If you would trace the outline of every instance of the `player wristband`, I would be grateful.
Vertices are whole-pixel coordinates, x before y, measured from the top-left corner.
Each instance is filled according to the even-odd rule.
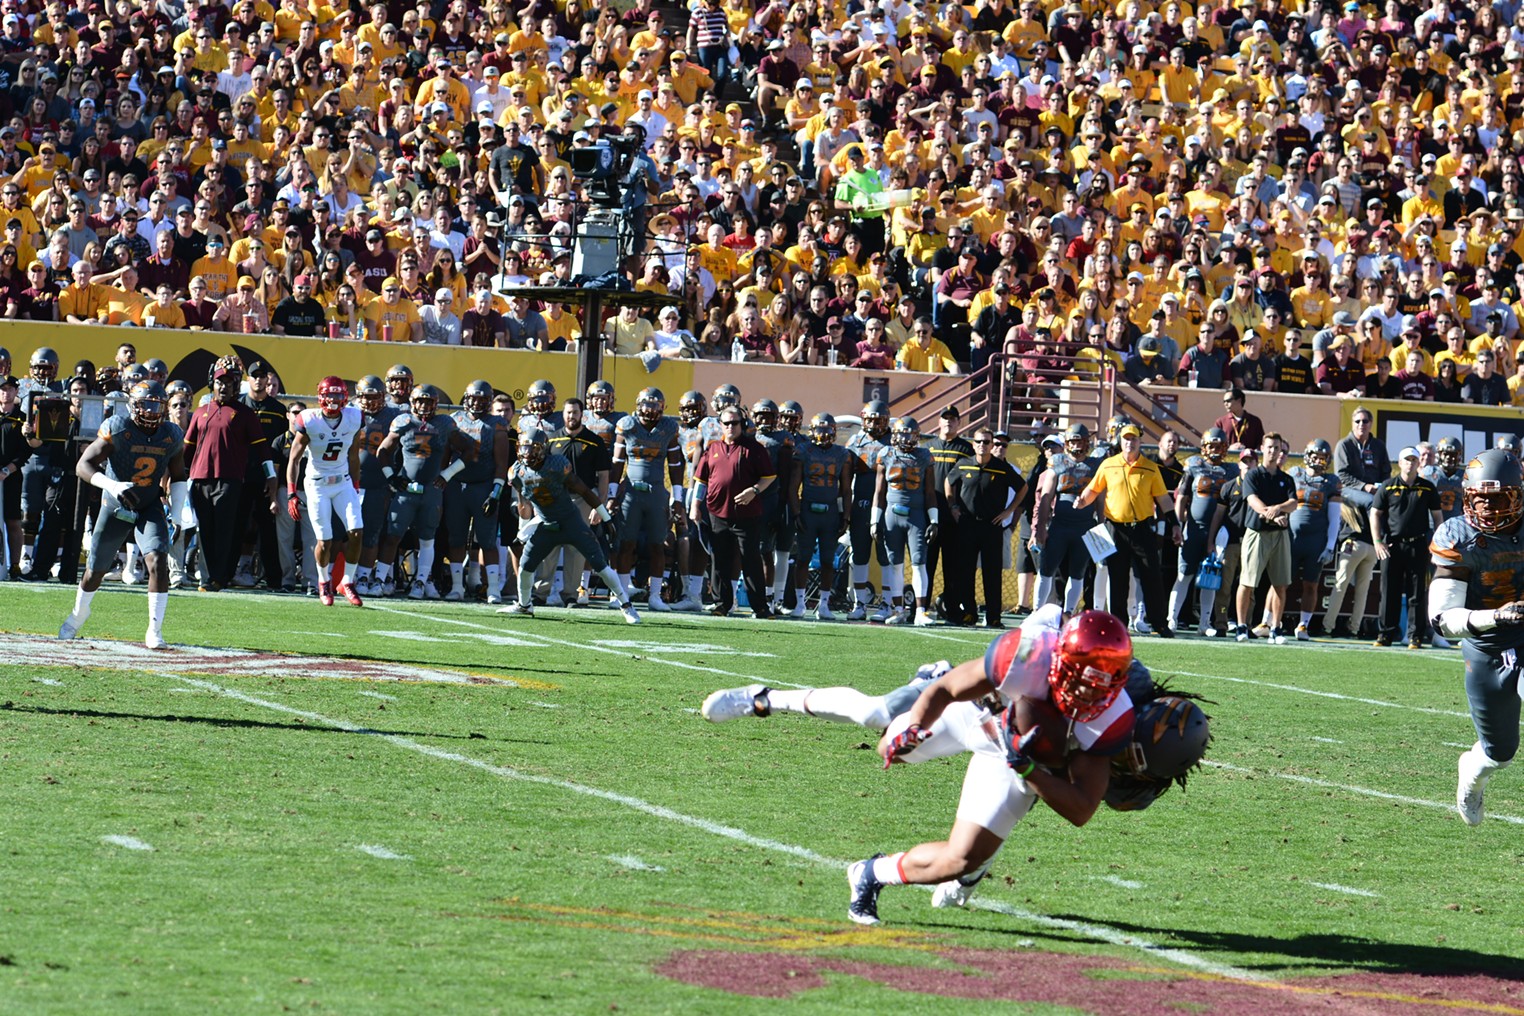
[[[934,507],[928,509],[928,523],[931,525],[937,525],[939,522],[939,509]]]
[[[883,518],[883,508],[875,504],[871,511],[870,518],[870,525],[876,525],[880,524]]]
[[[600,504],[595,507],[595,511],[603,522],[611,522],[612,514],[605,505]]]
[[[394,475],[394,470],[390,465],[381,466],[381,473],[383,477],[388,480]]]
[[[506,483],[503,480],[499,479],[493,481],[493,488],[491,496],[494,499],[499,499],[501,496]]]
[[[618,496],[620,488],[619,482],[610,482],[608,486],[608,500],[611,501],[615,500]]]
[[[273,480],[277,478],[276,466],[273,461],[267,459],[263,463],[266,480]]]
[[[114,497],[120,498],[123,493],[130,489],[132,485],[124,481],[113,480],[103,472],[97,471],[90,476],[90,484],[110,494]]]
[[[672,503],[680,507],[685,504],[685,489],[681,486],[677,486],[672,489]]]
[[[454,477],[464,470],[466,464],[463,459],[457,459],[442,470],[441,477],[447,481],[453,480]]]

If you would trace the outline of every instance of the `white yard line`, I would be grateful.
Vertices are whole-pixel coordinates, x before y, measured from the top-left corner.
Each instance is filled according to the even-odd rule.
[[[155,849],[149,844],[134,837],[122,835],[106,835],[101,837],[101,842],[135,851],[150,852]]]
[[[358,694],[364,696],[387,701],[400,701],[396,696],[378,692],[366,690],[360,690]]]
[[[1306,884],[1319,888],[1343,894],[1361,897],[1374,898],[1380,898],[1381,894],[1373,891],[1365,890],[1333,883],[1312,882]]]
[[[561,706],[557,704],[540,701],[532,701],[528,704],[532,706],[544,709],[552,710],[561,708]]]
[[[1452,802],[1440,802],[1394,794],[1369,788],[1337,783],[1299,775],[1251,768],[1205,759],[1201,765],[1226,771],[1274,778],[1310,786],[1343,791],[1348,793],[1449,812],[1455,810]],[[1512,824],[1524,825],[1524,818],[1488,811],[1485,817]]]
[[[55,679],[43,677],[34,677],[32,681],[45,685],[55,687],[63,687],[64,683]]]
[[[1266,681],[1203,673],[1182,671],[1161,667],[1154,672],[1160,676],[1175,676],[1215,680],[1285,691],[1312,696],[1388,708],[1419,712],[1434,715],[1469,718],[1469,712],[1433,708],[1343,694]]]
[[[761,849],[797,858],[813,865],[840,870],[846,867],[846,861],[829,858],[808,848],[752,834],[740,829],[686,814],[638,798],[556,778],[523,773],[517,770],[435,747],[398,735],[379,733],[346,720],[332,718],[197,679],[171,674],[162,674],[172,680],[203,689],[240,702],[299,717],[342,731],[376,737],[394,746],[440,760],[454,762],[505,779],[561,789],[626,807],[635,811]],[[970,906],[1014,917],[1024,923],[1073,932],[1110,944],[1143,950],[1158,958],[1218,976],[1242,981],[1267,981],[1269,977],[1213,961],[1184,950],[1163,947],[1115,928],[1039,914],[1000,902],[975,898]]]
[[[368,844],[359,844],[355,849],[372,857],[384,860],[396,860],[407,861],[412,859],[409,855],[399,854],[384,846]]]
[[[1144,883],[1143,883],[1113,875],[1098,876],[1099,880],[1118,887],[1132,890],[1144,888]]]
[[[1330,744],[1343,744],[1344,742],[1340,740],[1324,737],[1314,736],[1309,739],[1316,742]]]

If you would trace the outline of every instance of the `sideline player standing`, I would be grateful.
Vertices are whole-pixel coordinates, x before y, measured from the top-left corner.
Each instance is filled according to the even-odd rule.
[[[608,492],[608,507],[619,507],[622,515],[618,561],[622,589],[628,587],[634,567],[638,543],[643,536],[648,557],[649,609],[668,612],[671,608],[661,597],[666,574],[666,539],[675,522],[679,529],[684,525],[684,460],[676,419],[665,415],[665,397],[659,389],[648,386],[637,395],[634,413],[622,417],[616,427]],[[671,483],[670,503],[660,469],[664,460]]]
[[[460,602],[465,596],[465,564],[469,536],[473,536],[486,574],[487,603],[501,602],[498,593],[501,583],[496,536],[501,495],[511,457],[507,421],[491,413],[494,391],[488,382],[478,379],[468,385],[460,401],[463,408],[452,415],[456,430],[476,445],[476,455],[449,481],[444,498],[445,529],[450,542],[446,549],[452,587],[443,599]]]
[[[1222,486],[1238,476],[1238,465],[1225,462],[1227,435],[1221,428],[1212,427],[1203,434],[1200,454],[1188,459],[1175,493],[1176,514],[1182,535],[1177,578],[1169,600],[1169,621],[1171,629],[1176,629],[1190,589],[1202,562],[1215,552],[1216,534],[1226,512],[1218,496]],[[1209,626],[1218,590],[1198,588],[1199,612],[1198,633],[1209,638],[1216,631]]]
[[[812,417],[808,430],[810,440],[797,446],[787,491],[798,531],[795,553],[796,606],[789,616],[799,618],[805,617],[807,583],[811,560],[818,548],[820,580],[816,617],[823,621],[836,620],[828,602],[835,587],[835,564],[837,541],[850,525],[852,454],[836,443],[836,422],[831,414],[821,412]]]
[[[342,379],[329,375],[320,381],[317,390],[318,409],[306,409],[295,419],[295,435],[287,465],[288,511],[294,522],[301,522],[297,475],[304,452],[310,455],[303,484],[308,515],[315,534],[319,600],[326,607],[334,604],[335,581],[332,572],[334,544],[333,515],[338,512],[346,527],[345,567],[337,582],[337,592],[355,607],[364,605],[354,586],[359,563],[363,533],[363,515],[359,491],[361,432],[364,422],[363,410],[348,405],[348,390]]]
[[[1524,648],[1524,598],[1524,475],[1519,458],[1497,448],[1480,453],[1467,464],[1462,487],[1463,516],[1443,521],[1430,544],[1435,571],[1430,590],[1431,622],[1444,636],[1461,639],[1466,691],[1478,741],[1458,759],[1457,809],[1467,825],[1476,826],[1484,819],[1484,788],[1492,773],[1510,764],[1518,749],[1520,732],[1519,651]]]
[[[116,555],[128,538],[134,538],[142,551],[148,574],[148,625],[144,644],[151,649],[167,648],[161,631],[168,598],[168,525],[159,492],[166,474],[170,481],[170,510],[178,520],[189,496],[182,429],[165,420],[167,401],[162,385],[152,380],[136,383],[129,394],[129,414],[108,416],[75,467],[78,478],[105,492],[93,532],[85,574],[78,589],[73,610],[60,627],[59,639],[73,639],[90,615],[92,600]]]
[[[865,620],[872,593],[869,579],[870,555],[876,550],[884,589],[888,589],[887,556],[882,535],[872,531],[871,520],[876,486],[878,457],[889,447],[890,419],[887,404],[880,400],[873,400],[863,406],[860,417],[862,428],[849,439],[846,448],[852,456],[852,504],[848,514],[851,550],[851,573],[854,601],[847,620]]]
[[[360,479],[363,533],[361,553],[356,582],[359,594],[389,596],[394,589],[390,580],[391,565],[377,565],[377,552],[385,530],[391,490],[375,452],[388,435],[392,421],[400,412],[399,408],[387,404],[383,379],[375,375],[366,375],[357,383],[355,400],[365,416],[361,432]]]
[[[533,616],[532,590],[536,568],[558,547],[569,545],[575,547],[605,582],[628,624],[640,624],[640,617],[588,524],[593,519],[606,524],[613,515],[598,499],[598,495],[577,476],[565,456],[550,453],[546,432],[526,424],[518,433],[517,459],[509,470],[508,481],[518,499],[518,514],[525,523],[520,530],[523,546],[518,575],[518,602],[498,610],[499,613]],[[586,520],[571,501],[572,493],[582,498],[592,509]]]

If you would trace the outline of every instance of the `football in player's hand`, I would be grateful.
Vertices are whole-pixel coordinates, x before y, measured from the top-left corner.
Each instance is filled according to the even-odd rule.
[[[1063,766],[1067,759],[1069,721],[1050,700],[1037,700],[1023,696],[1016,699],[1010,712],[1015,722],[1017,735],[1025,735],[1035,727],[1040,728],[1038,736],[1027,745],[1026,754],[1042,765],[1050,767]]]

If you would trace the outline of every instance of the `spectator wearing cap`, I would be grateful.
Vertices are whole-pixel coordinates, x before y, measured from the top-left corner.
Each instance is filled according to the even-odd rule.
[[[256,280],[248,275],[238,279],[235,290],[226,295],[213,316],[213,324],[218,330],[248,334],[260,334],[266,332],[269,326],[268,308],[256,291],[258,284]]]
[[[1140,337],[1134,349],[1124,360],[1123,371],[1128,380],[1134,384],[1157,383],[1170,384],[1173,379],[1168,362],[1161,354],[1161,344],[1159,336],[1152,330]]]
[[[1341,396],[1358,394],[1364,383],[1365,373],[1363,365],[1354,354],[1354,343],[1353,338],[1341,335],[1333,339],[1329,347],[1331,355],[1324,358],[1315,370],[1314,375],[1319,389],[1323,394]]]
[[[1511,341],[1517,338],[1520,328],[1517,316],[1512,307],[1503,299],[1501,280],[1496,274],[1485,278],[1481,283],[1482,297],[1470,300],[1470,313],[1465,323],[1468,334],[1478,336],[1488,332],[1488,321],[1491,316],[1497,315],[1501,335]],[[1503,252],[1500,244],[1493,244],[1489,251]]]
[[[295,277],[291,294],[281,300],[271,315],[270,328],[272,334],[305,337],[315,337],[326,327],[327,314],[322,304],[312,297],[313,280],[309,274],[302,274]]]
[[[1275,360],[1264,351],[1264,342],[1258,330],[1252,330],[1244,334],[1240,343],[1240,352],[1230,361],[1229,372],[1234,387],[1243,391],[1264,392],[1268,393],[1276,391],[1277,375]]]
[[[1379,647],[1390,646],[1399,638],[1402,601],[1406,596],[1408,609],[1407,642],[1409,649],[1421,649],[1429,637],[1427,596],[1430,539],[1444,518],[1438,492],[1432,481],[1420,475],[1418,450],[1405,446],[1398,455],[1398,475],[1385,479],[1378,487],[1369,510],[1369,524],[1376,556],[1382,563],[1380,630],[1374,644]]]
[[[1011,298],[1011,288],[1006,281],[996,282],[992,290],[993,298],[979,313],[973,322],[971,334],[970,367],[975,371],[983,367],[994,353],[1002,350],[1012,331],[1021,324],[1022,313]]]
[[[205,255],[191,262],[190,274],[201,277],[207,284],[207,295],[211,300],[220,301],[229,296],[237,276],[236,266],[226,255],[226,241],[221,234],[215,233],[205,238]]]
[[[1162,582],[1159,537],[1163,519],[1175,509],[1158,463],[1143,456],[1141,429],[1129,421],[1119,431],[1120,452],[1103,460],[1075,504],[1076,509],[1083,509],[1104,496],[1103,515],[1111,527],[1116,550],[1106,561],[1109,578],[1108,609],[1126,625],[1129,617],[1128,603],[1132,582],[1135,577],[1142,591],[1146,626],[1139,624],[1137,631],[1172,638],[1174,633],[1167,623],[1167,606]]]

